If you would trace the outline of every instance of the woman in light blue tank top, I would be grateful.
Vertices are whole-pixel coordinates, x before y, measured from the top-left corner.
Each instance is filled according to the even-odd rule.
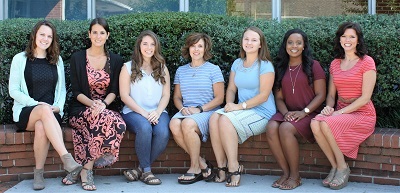
[[[155,33],[149,30],[145,30],[137,38],[132,56],[132,60],[124,64],[120,74],[120,96],[125,105],[122,112],[122,116],[126,124],[129,131],[136,134],[135,143],[135,148],[139,163],[139,167],[131,170],[124,171],[125,177],[130,181],[140,180],[146,184],[151,185],[156,185],[161,184],[161,180],[155,176],[151,171],[151,165],[165,149],[169,139],[169,129],[168,127],[170,119],[165,109],[167,107],[170,97],[170,76],[163,57],[161,53],[160,43]]]
[[[243,170],[243,166],[238,163],[238,143],[242,143],[251,136],[258,135],[264,132],[269,119],[275,114],[276,110],[272,89],[275,75],[273,66],[271,62],[270,55],[263,33],[259,28],[253,27],[249,27],[243,33],[241,43],[240,58],[234,61],[231,69],[228,86],[226,93],[226,104],[224,108],[215,112],[210,119],[210,135],[214,152],[218,165],[218,174],[215,181],[220,182],[226,181],[226,186],[233,187],[239,186],[240,180],[240,176]],[[234,103],[236,94],[238,92],[238,103]]]

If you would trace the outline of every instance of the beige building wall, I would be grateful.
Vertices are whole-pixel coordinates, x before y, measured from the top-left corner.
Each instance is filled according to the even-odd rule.
[[[281,6],[281,10],[282,18],[303,18],[319,16],[331,16],[345,14],[350,14],[347,10],[351,7],[359,7],[351,3],[347,3],[342,0],[282,0]],[[231,15],[238,15],[254,17],[254,19],[270,19],[272,16],[272,0],[231,0],[228,3],[228,10],[230,10]]]

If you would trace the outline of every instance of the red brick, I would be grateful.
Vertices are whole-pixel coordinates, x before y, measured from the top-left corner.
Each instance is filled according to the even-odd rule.
[[[32,152],[17,152],[13,153],[14,152],[7,154],[9,155],[9,159],[17,159],[26,158],[30,158],[34,157],[34,153]]]
[[[0,143],[1,145],[5,144],[6,138],[5,132],[1,129],[0,130]]]
[[[114,168],[133,168],[134,165],[137,165],[133,163],[135,163],[136,162],[130,161],[131,162],[121,161],[123,162],[119,161],[115,163],[111,166]]]
[[[184,161],[176,161],[172,160],[170,161],[166,161],[162,162],[162,167],[184,167]]]
[[[0,161],[5,160],[11,159],[9,157],[9,154],[7,153],[0,153]]]
[[[369,147],[374,146],[375,141],[374,140],[374,134],[373,134],[365,140],[362,144],[359,145],[362,147]]]
[[[384,155],[395,156],[400,157],[400,150],[398,149],[382,149],[382,155]]]
[[[359,154],[367,154],[380,155],[382,151],[382,149],[377,147],[363,147],[359,149]]]
[[[14,181],[18,181],[18,175],[16,174],[11,174],[7,175],[0,175],[0,182],[7,182]]]
[[[355,166],[353,167],[362,168],[366,168],[378,170],[380,169],[380,165],[379,163],[375,163],[361,162],[357,161],[356,163],[355,161]]]
[[[383,145],[383,138],[382,133],[378,133],[374,134],[374,146],[378,147],[382,147]]]
[[[392,185],[399,186],[400,184],[400,180],[398,179],[382,178],[374,177],[373,182],[373,183],[377,184],[388,185]]]
[[[15,166],[14,165],[14,160],[4,160],[6,161],[1,161],[0,164],[1,162],[1,167],[8,168]]]
[[[396,149],[400,148],[400,134],[399,132],[394,135],[392,137],[391,142],[392,140],[392,144],[391,148],[395,148]]]
[[[351,174],[349,178],[349,181],[354,182],[372,183],[372,177],[368,176],[353,175]]]
[[[399,165],[400,167],[400,157],[392,157],[391,159],[391,163],[394,164]],[[398,168],[400,168],[399,166]]]
[[[190,160],[190,159],[189,155],[185,154],[169,154],[168,156],[168,160],[177,160],[175,161],[182,160]]]
[[[28,173],[32,173],[33,171],[33,167],[11,167],[13,168],[9,168],[8,171],[9,174],[15,174]]]
[[[239,154],[248,155],[261,155],[260,152],[260,150],[255,148],[239,148],[238,151]]]
[[[240,155],[240,160],[238,161],[245,160],[243,161],[254,162],[265,162],[265,156],[260,156],[246,155],[242,155],[241,157]]]
[[[382,164],[381,170],[382,168],[382,170],[391,171],[395,171],[395,168],[396,166],[392,164]]]
[[[390,163],[390,157],[388,156],[384,156],[368,155],[364,155],[364,161],[376,163]]]
[[[15,166],[19,167],[24,166],[34,166],[35,164],[35,159],[33,158],[27,158],[25,159],[15,159]]]
[[[15,136],[15,133],[7,132],[9,133],[5,133],[6,139],[5,140],[5,144],[15,144],[15,140],[13,139],[15,139],[14,134]]]

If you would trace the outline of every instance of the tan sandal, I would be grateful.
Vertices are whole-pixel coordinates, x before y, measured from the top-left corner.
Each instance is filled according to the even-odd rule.
[[[297,179],[295,179],[291,177],[289,177],[279,188],[279,189],[284,190],[292,190],[302,185],[302,182],[300,177]],[[294,186],[293,184],[291,185],[288,183],[293,182],[294,182]]]
[[[142,175],[142,171],[138,168],[137,169],[127,170],[123,172],[125,176],[128,181],[135,181],[139,180]]]
[[[332,189],[337,190],[341,189],[347,185],[350,173],[350,169],[347,165],[347,168],[343,170],[337,170],[333,179],[329,184],[329,187]]]
[[[270,186],[274,188],[279,188],[288,178],[287,176],[283,176],[283,174],[280,178],[273,182],[274,183]]]
[[[158,185],[162,183],[160,179],[154,176],[154,175],[150,170],[149,172],[143,173],[140,178],[140,182],[141,181],[148,185]]]
[[[322,181],[322,185],[325,187],[329,187],[330,182],[332,181],[334,177],[336,172],[336,168],[332,168],[329,173],[327,177]]]

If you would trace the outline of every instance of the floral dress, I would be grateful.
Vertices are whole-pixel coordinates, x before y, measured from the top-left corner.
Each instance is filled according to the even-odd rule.
[[[85,165],[88,161],[95,160],[94,166],[99,168],[111,165],[118,160],[119,153],[119,149],[126,127],[125,123],[119,113],[108,109],[105,109],[96,116],[92,116],[92,108],[88,107],[76,116],[70,116],[69,123],[73,128],[73,139],[75,158],[78,163]],[[91,96],[93,100],[103,100],[105,97],[107,89],[110,83],[110,76],[104,69],[100,70],[97,70],[90,66],[89,62],[87,61],[86,69],[89,83]]]

